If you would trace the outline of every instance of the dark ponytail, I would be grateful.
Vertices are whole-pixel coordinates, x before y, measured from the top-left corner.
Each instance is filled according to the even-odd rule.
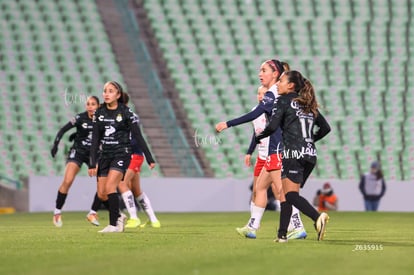
[[[310,81],[303,77],[301,73],[297,71],[288,71],[283,74],[287,75],[289,82],[294,83],[295,87],[295,92],[297,92],[299,96],[297,98],[293,99],[302,106],[303,110],[307,113],[313,113],[315,117],[318,115],[318,104],[316,98],[314,89]]]

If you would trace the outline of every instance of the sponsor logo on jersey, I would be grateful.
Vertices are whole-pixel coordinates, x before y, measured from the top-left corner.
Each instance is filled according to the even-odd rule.
[[[117,165],[122,167],[124,163],[122,160],[121,160],[117,162]]]
[[[293,174],[298,174],[298,171],[296,170],[289,170],[288,173]]]
[[[101,114],[98,118],[99,121],[103,121],[104,120],[104,116],[102,115]]]
[[[118,114],[116,118],[117,123],[118,122],[121,122],[122,120],[122,115],[120,114]]]
[[[106,126],[105,135],[105,136],[109,136],[114,133],[115,133],[116,130],[115,129],[113,126]]]
[[[88,124],[85,122],[86,123],[82,123],[82,128],[87,129],[88,128]]]
[[[132,118],[130,118],[133,124],[134,123],[139,123],[139,119],[138,115],[134,114],[132,114],[134,115],[130,117]]]

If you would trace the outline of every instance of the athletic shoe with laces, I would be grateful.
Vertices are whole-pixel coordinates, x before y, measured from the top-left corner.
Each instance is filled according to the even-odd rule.
[[[319,216],[315,224],[316,232],[317,230],[318,241],[323,240],[326,230],[326,225],[329,219],[329,217],[326,212],[322,212]]]
[[[57,227],[61,227],[63,226],[62,217],[61,219],[61,214],[55,214],[53,217],[53,224]]]
[[[280,236],[273,240],[275,241],[273,242],[284,243],[288,242],[288,238],[284,235],[282,236]]]
[[[124,213],[120,212],[120,216],[118,217],[117,224],[118,229],[119,227],[120,232],[123,232],[125,227],[125,222],[126,224],[127,217]]]
[[[307,236],[307,234],[304,228],[299,228],[301,229],[296,229],[289,232],[288,231],[287,238],[287,239],[291,240],[292,239],[305,239]]]
[[[247,226],[245,226],[241,228],[236,228],[236,230],[238,233],[240,235],[244,237],[252,239],[256,239],[256,230],[251,228]]]
[[[88,214],[86,217],[87,220],[93,225],[98,226],[100,225],[98,219],[98,215],[95,213],[90,213],[92,214]]]
[[[122,232],[118,226],[109,225],[108,224],[105,228],[97,232],[102,233],[120,233]]]
[[[141,224],[140,227],[140,228],[144,228],[148,225],[151,225],[152,228],[160,228],[161,226],[160,222],[158,220],[153,222],[150,222],[148,219],[147,221]]]
[[[141,223],[139,218],[134,219],[130,218],[129,220],[128,218],[127,224],[126,222],[125,228],[137,228],[140,224]]]

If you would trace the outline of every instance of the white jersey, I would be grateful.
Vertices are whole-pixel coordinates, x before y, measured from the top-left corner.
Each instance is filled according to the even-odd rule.
[[[261,139],[261,142],[257,145],[258,153],[258,157],[263,160],[267,160],[266,159],[268,155],[269,147],[269,141],[270,137],[265,137],[267,138]],[[265,114],[263,114],[259,116],[259,117],[252,121],[254,128],[255,133],[256,135],[261,133],[265,128],[267,124],[267,119]]]

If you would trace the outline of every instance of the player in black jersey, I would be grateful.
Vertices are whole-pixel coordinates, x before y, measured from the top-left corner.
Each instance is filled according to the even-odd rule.
[[[316,210],[307,200],[299,195],[299,190],[305,183],[316,163],[317,153],[315,143],[330,132],[330,126],[319,111],[317,102],[312,84],[302,76],[300,72],[296,71],[288,71],[283,73],[280,79],[277,83],[279,96],[274,105],[270,122],[263,132],[256,137],[257,143],[261,139],[268,136],[281,126],[282,130],[282,138],[284,148],[282,162],[282,178],[283,190],[285,193],[286,201],[281,204],[281,210],[280,223],[277,242],[287,242],[286,234],[292,210],[292,204],[315,222],[319,240],[323,239],[327,222],[329,218],[327,214],[323,212],[320,214]]]
[[[117,192],[117,187],[122,180],[131,160],[131,151],[130,134],[136,139],[138,144],[142,150],[150,167],[154,167],[155,163],[139,128],[139,117],[129,109],[124,103],[124,93],[121,85],[113,80],[104,85],[103,93],[104,103],[96,111],[93,120],[92,142],[90,156],[90,168],[88,172],[91,177],[97,175],[98,179],[98,185],[97,192],[99,197],[103,202],[108,201],[109,214],[110,224],[99,232],[105,233],[118,232],[123,232],[126,216],[119,211],[119,202]],[[97,157],[98,147],[100,150],[99,164],[97,166]]]
[[[140,184],[140,178],[139,174],[141,170],[141,167],[144,161],[144,155],[135,138],[131,136],[131,147],[132,151],[130,164],[125,174],[123,181],[121,181],[118,187],[118,190],[121,195],[129,214],[129,218],[125,228],[145,227],[148,223],[154,228],[159,228],[161,225],[155,214],[148,196],[142,191]],[[90,210],[86,219],[94,225],[99,225],[97,217],[97,212],[101,203],[101,201],[96,194]],[[135,197],[139,205],[147,215],[149,220],[141,224],[137,214],[137,210],[135,202]],[[129,101],[129,97],[127,93],[124,93],[124,97],[125,105],[127,105]],[[154,166],[150,166],[151,170]]]
[[[55,226],[60,227],[63,225],[61,214],[61,210],[65,202],[67,195],[72,184],[83,163],[89,164],[89,158],[92,134],[92,118],[95,111],[99,105],[99,100],[96,96],[92,96],[87,99],[85,112],[78,114],[69,122],[60,129],[57,133],[51,153],[52,157],[54,158],[58,150],[59,143],[63,135],[69,130],[76,127],[76,132],[73,144],[68,155],[64,178],[60,186],[58,191],[54,213],[53,222]]]

